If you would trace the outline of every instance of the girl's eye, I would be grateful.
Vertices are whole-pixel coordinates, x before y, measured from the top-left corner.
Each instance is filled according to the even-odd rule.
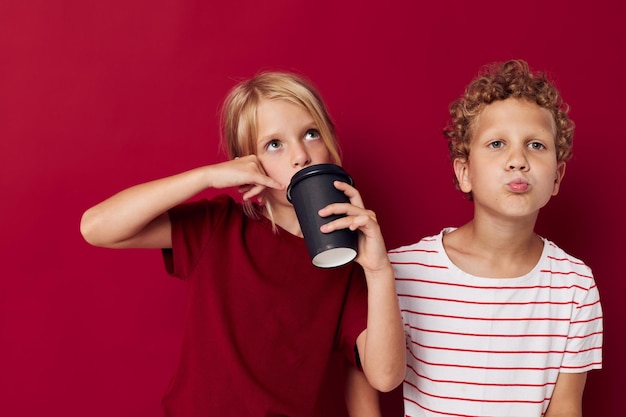
[[[306,131],[305,135],[305,139],[308,140],[313,140],[318,139],[321,137],[320,132],[316,129],[310,129]]]
[[[537,150],[541,150],[546,148],[545,147],[542,143],[538,142],[530,142],[528,146],[533,149]]]
[[[281,146],[280,141],[279,141],[276,139],[269,141],[266,146],[266,149],[269,151],[273,151],[278,150]]]
[[[500,148],[505,144],[500,140],[496,140],[494,141],[490,142],[488,146],[491,148],[496,149]]]

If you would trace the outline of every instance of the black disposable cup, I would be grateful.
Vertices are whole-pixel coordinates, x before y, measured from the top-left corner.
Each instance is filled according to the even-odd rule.
[[[333,184],[334,181],[341,181],[353,185],[353,179],[340,167],[333,164],[317,164],[302,169],[293,176],[287,189],[287,198],[294,206],[297,216],[313,265],[322,268],[330,268],[347,264],[357,256],[357,233],[348,229],[335,230],[329,233],[324,233],[319,230],[321,226],[346,215],[332,215],[325,217],[319,216],[318,211],[331,203],[348,203],[350,199],[341,191],[336,189]]]

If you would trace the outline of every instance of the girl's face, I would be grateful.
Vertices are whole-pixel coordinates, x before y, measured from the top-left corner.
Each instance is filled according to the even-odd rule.
[[[259,103],[256,114],[257,120],[257,132],[256,153],[267,175],[287,187],[293,175],[304,167],[314,164],[330,163],[331,157],[314,120],[306,108],[285,100],[264,100]],[[285,191],[273,190],[268,190],[266,197],[274,201],[291,205],[286,198]]]
[[[565,169],[565,162],[558,163],[556,158],[555,131],[554,121],[550,112],[534,103],[511,98],[490,104],[480,113],[473,127],[468,160],[457,159],[454,163],[455,171],[462,191],[472,193],[477,213],[486,212],[500,216],[536,216],[540,208],[544,206],[552,196],[557,194]]]

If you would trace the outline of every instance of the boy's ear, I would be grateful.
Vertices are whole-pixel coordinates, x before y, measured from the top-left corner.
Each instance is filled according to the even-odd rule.
[[[557,195],[560,188],[560,185],[562,181],[565,174],[566,167],[566,163],[563,161],[558,163],[556,173],[555,172],[555,177],[553,189],[552,196],[556,196]]]
[[[456,158],[453,162],[453,166],[454,170],[459,186],[460,190],[466,193],[470,193],[472,189],[470,179],[469,181],[468,162],[467,158]]]

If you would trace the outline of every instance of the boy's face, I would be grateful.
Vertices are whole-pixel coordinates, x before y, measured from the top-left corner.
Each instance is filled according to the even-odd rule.
[[[331,157],[314,120],[307,109],[285,100],[262,100],[257,109],[257,128],[258,132],[256,153],[267,175],[287,187],[293,175],[304,167],[314,164],[330,163]],[[287,201],[285,191],[271,189],[267,197],[276,202],[292,205]]]
[[[485,209],[497,215],[516,216],[536,215],[552,196],[557,194],[565,171],[565,163],[556,161],[555,128],[553,118],[549,111],[531,102],[510,98],[489,104],[478,116],[472,128],[468,160],[458,159],[454,161],[454,167],[461,190],[472,194],[476,210]]]

